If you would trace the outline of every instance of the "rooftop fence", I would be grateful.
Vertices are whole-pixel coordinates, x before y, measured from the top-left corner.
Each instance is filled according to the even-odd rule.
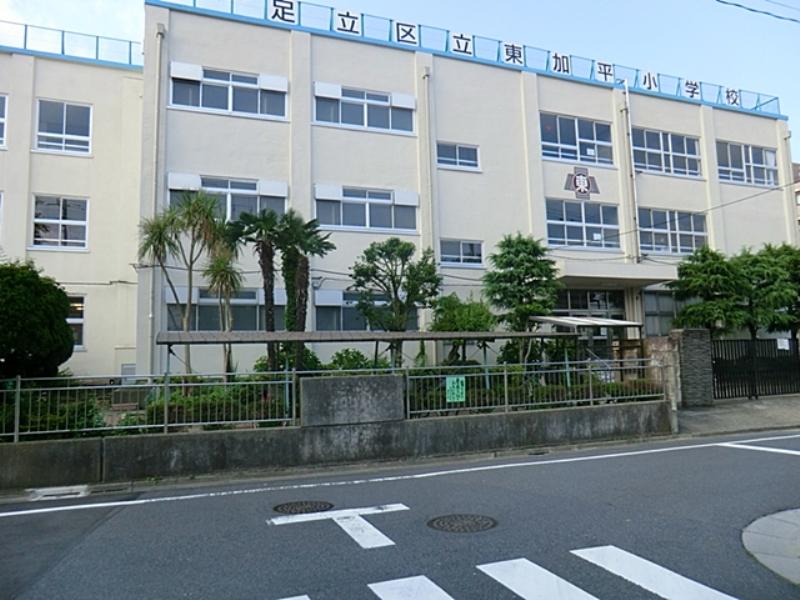
[[[401,375],[405,381],[406,418],[413,419],[521,411],[655,400],[664,398],[661,367],[647,360],[605,360],[594,361],[483,366],[437,367],[351,371],[332,370],[301,372],[290,371],[227,375],[134,376],[116,377],[67,377],[40,379],[16,379],[0,381],[0,442],[14,442],[47,438],[80,437],[202,430],[297,426],[301,423],[302,402],[300,380],[305,377],[339,377],[373,375]]]
[[[0,21],[0,48],[16,49],[53,56],[138,68],[143,65],[143,49],[141,43],[120,39],[86,34],[5,21]]]
[[[514,42],[454,31],[443,28],[398,21],[390,18],[343,10],[313,3],[294,0],[146,0],[147,4],[185,9],[213,15],[220,15],[265,25],[306,30],[311,32],[412,50],[418,49],[455,58],[534,72],[618,88],[625,80],[633,91],[736,110],[781,117],[779,101],[777,96],[612,63]]]

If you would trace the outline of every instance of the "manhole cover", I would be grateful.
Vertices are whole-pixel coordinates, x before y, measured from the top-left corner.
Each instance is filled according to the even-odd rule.
[[[484,531],[492,528],[497,525],[497,521],[487,516],[480,515],[460,514],[442,516],[432,519],[427,523],[430,528],[442,531],[456,533],[468,533]]]
[[[301,514],[323,512],[330,510],[334,505],[331,503],[323,501],[296,501],[281,504],[274,507],[273,510],[276,512],[286,514]]]

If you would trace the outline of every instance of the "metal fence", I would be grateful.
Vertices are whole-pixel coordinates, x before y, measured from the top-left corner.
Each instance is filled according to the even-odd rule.
[[[231,377],[217,376],[191,376],[165,377],[139,376],[127,378],[75,378],[19,379],[0,381],[0,439],[4,441],[48,437],[126,433],[168,432],[196,427],[204,429],[288,425],[296,421],[295,377],[290,371]]]
[[[444,367],[414,370],[408,377],[407,396],[408,416],[414,418],[568,407],[654,400],[664,398],[663,370],[649,360],[619,360],[548,363],[478,367]]]
[[[712,360],[714,380],[714,398],[721,399],[782,395],[800,393],[800,351],[797,340],[788,340],[767,339],[763,340],[712,340]]]
[[[543,363],[515,365],[434,367],[402,369],[376,369],[353,371],[283,372],[230,375],[206,375],[24,379],[0,381],[0,441],[15,441],[59,437],[136,434],[193,430],[226,429],[298,425],[302,407],[299,380],[305,377],[340,377],[374,375],[395,375],[404,377],[406,414],[408,418],[419,418],[643,401],[663,398],[662,369],[650,362],[642,360],[608,360],[565,363]]]

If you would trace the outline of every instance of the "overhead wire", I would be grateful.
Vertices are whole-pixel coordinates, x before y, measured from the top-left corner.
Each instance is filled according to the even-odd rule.
[[[778,14],[770,11],[759,9],[743,4],[729,0],[715,0],[717,3],[737,8],[754,13],[784,21],[800,24],[800,19]]]

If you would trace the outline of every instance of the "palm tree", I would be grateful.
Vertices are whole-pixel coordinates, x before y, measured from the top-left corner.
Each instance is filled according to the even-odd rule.
[[[233,316],[231,304],[232,297],[238,293],[242,286],[242,271],[235,266],[238,255],[238,244],[236,239],[230,234],[231,226],[220,219],[216,224],[217,230],[214,242],[210,249],[209,260],[203,273],[210,291],[216,295],[219,301],[219,322],[221,331],[229,332],[233,330]],[[233,372],[231,344],[223,344],[223,371],[226,375]]]
[[[304,331],[307,317],[308,293],[310,278],[310,256],[323,256],[335,249],[335,245],[328,240],[329,234],[321,234],[317,220],[304,221],[298,213],[290,209],[280,220],[280,234],[278,243],[282,253],[282,273],[287,292],[287,300],[285,319],[287,331]],[[295,369],[300,370],[302,366],[303,344],[298,341],[294,354]]]
[[[229,233],[230,238],[254,245],[254,250],[257,255],[261,272],[265,299],[265,330],[269,332],[275,332],[274,295],[275,273],[274,261],[280,232],[279,227],[279,216],[273,210],[263,210],[257,215],[246,213],[242,214],[237,221],[230,224]],[[267,343],[268,364],[271,371],[278,371],[276,347],[273,343]]]
[[[140,225],[139,260],[147,258],[158,264],[170,288],[181,313],[183,332],[189,332],[193,305],[191,292],[193,285],[194,271],[202,255],[214,242],[217,231],[215,224],[215,215],[217,208],[217,199],[203,192],[187,192],[181,195],[179,202],[154,217],[144,219]],[[187,285],[189,292],[185,306],[181,305],[174,285],[169,275],[170,259],[180,260],[181,266],[187,272]],[[187,372],[191,373],[191,360],[190,347],[187,343],[185,347],[185,364]]]

